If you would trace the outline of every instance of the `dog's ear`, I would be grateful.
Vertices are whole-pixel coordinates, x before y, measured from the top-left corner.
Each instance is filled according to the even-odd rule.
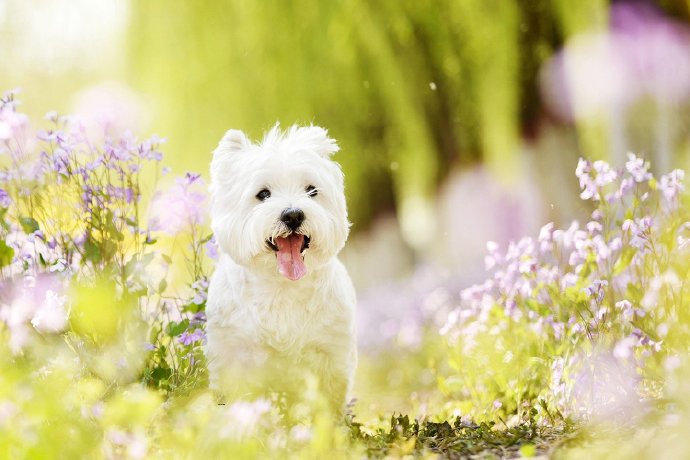
[[[222,156],[222,155],[235,153],[243,150],[252,144],[243,131],[232,129],[226,132],[214,153],[214,156]]]
[[[333,154],[339,151],[339,147],[334,139],[330,138],[326,129],[314,125],[306,127],[300,127],[294,126],[289,129],[286,137],[295,142],[312,150],[322,156],[328,158]]]

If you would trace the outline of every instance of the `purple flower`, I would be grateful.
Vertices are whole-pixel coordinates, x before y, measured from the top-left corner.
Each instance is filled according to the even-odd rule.
[[[193,300],[192,298],[192,303],[199,305],[203,304],[206,301],[207,297],[208,286],[209,282],[206,278],[202,278],[195,281],[191,286],[195,293]]]
[[[631,175],[635,182],[639,182],[638,183],[647,181],[652,178],[652,174],[648,172],[649,167],[649,163],[645,162],[643,158],[639,158],[634,154],[629,152],[627,155],[628,159],[625,166],[627,171]]]
[[[627,177],[622,180],[618,189],[614,194],[613,198],[617,199],[621,199],[629,193],[633,189],[634,185],[634,181],[632,177]]]
[[[190,324],[195,324],[199,325],[205,323],[207,319],[206,316],[205,312],[201,311],[194,314],[190,322]]]
[[[152,137],[142,143],[139,147],[139,154],[141,158],[152,161],[161,161],[163,157],[162,153],[156,150],[159,144],[165,143],[168,140],[164,138],[160,138],[156,135],[153,135]]]
[[[200,174],[192,172],[186,172],[184,178],[187,184],[191,184],[197,181],[201,176]]]
[[[684,186],[683,182],[684,178],[684,170],[676,169],[670,173],[661,177],[659,187],[662,191],[667,200],[671,200],[680,194],[684,190]]]
[[[594,221],[589,221],[586,226],[587,230],[590,234],[594,234],[601,233],[603,229],[603,227],[601,223]]]
[[[591,200],[598,201],[600,198],[599,193],[599,189],[594,179],[588,174],[584,174],[579,177],[581,191],[580,198],[584,200]]]
[[[593,167],[597,174],[595,180],[595,182],[598,187],[602,187],[607,185],[613,182],[617,177],[616,171],[610,168],[609,164],[603,161],[599,160],[593,163]]]
[[[103,159],[102,157],[98,157],[98,158],[90,162],[86,163],[85,168],[88,171],[92,171],[96,170],[99,166],[103,164]]]
[[[188,330],[182,333],[178,339],[178,342],[184,345],[191,345],[197,342],[201,342],[205,340],[205,332],[201,329],[198,328],[191,332]]]
[[[8,208],[12,203],[12,201],[9,195],[5,190],[0,188],[0,207],[4,208]]]
[[[596,301],[599,302],[603,299],[604,293],[604,288],[608,286],[608,281],[604,280],[595,280],[586,288],[584,288],[584,292],[590,297],[596,298]]]
[[[206,254],[209,258],[213,260],[217,260],[219,255],[219,247],[215,238],[213,235],[208,242],[204,246]]]
[[[636,227],[634,222],[630,219],[626,219],[623,223],[621,228],[624,232],[631,231],[635,232],[636,231]]]
[[[624,321],[629,322],[634,318],[634,310],[631,303],[627,300],[621,300],[623,301],[616,302],[615,305],[616,308],[621,311],[621,314]]]
[[[0,141],[5,141],[13,138],[28,126],[28,117],[25,115],[14,111],[14,107],[10,107],[6,105],[0,108]]]

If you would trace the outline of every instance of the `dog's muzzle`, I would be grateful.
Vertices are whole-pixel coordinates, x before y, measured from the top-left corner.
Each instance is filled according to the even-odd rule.
[[[279,273],[289,279],[295,281],[306,275],[307,269],[304,260],[304,254],[310,243],[310,237],[298,232],[306,217],[303,211],[298,208],[290,207],[283,210],[280,216],[280,222],[289,232],[283,235],[269,238],[266,242],[267,246],[275,252],[278,269]]]

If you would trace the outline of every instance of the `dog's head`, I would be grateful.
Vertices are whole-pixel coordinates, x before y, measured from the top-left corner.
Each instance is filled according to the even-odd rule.
[[[303,127],[293,126],[283,133],[277,126],[268,132],[260,144],[252,143],[242,131],[228,130],[215,151],[211,164],[212,228],[220,247],[237,263],[251,269],[277,273],[291,280],[298,280],[308,273],[309,269],[321,267],[341,250],[349,233],[342,171],[329,157],[339,149],[335,141],[329,138],[325,129],[314,126]]]

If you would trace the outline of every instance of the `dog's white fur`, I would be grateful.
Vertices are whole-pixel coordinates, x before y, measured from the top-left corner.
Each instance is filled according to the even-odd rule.
[[[341,168],[329,158],[339,148],[324,129],[316,126],[300,127],[294,126],[283,133],[277,126],[268,132],[260,144],[253,144],[242,131],[229,130],[215,151],[211,165],[211,208],[212,228],[221,249],[221,255],[210,282],[207,305],[207,341],[205,350],[208,360],[211,388],[227,397],[237,397],[253,391],[272,388],[289,392],[298,391],[306,373],[316,376],[334,408],[341,411],[351,385],[357,360],[355,334],[355,292],[346,270],[337,257],[347,238],[349,231]],[[295,282],[278,273],[275,253],[267,244],[267,240],[288,234],[289,230],[279,219],[284,209],[293,207],[303,209],[305,219],[298,232],[310,237],[309,247],[303,255],[308,274]],[[257,193],[266,187],[272,195],[264,201],[257,200]],[[312,197],[305,190],[311,184],[319,193]]]

